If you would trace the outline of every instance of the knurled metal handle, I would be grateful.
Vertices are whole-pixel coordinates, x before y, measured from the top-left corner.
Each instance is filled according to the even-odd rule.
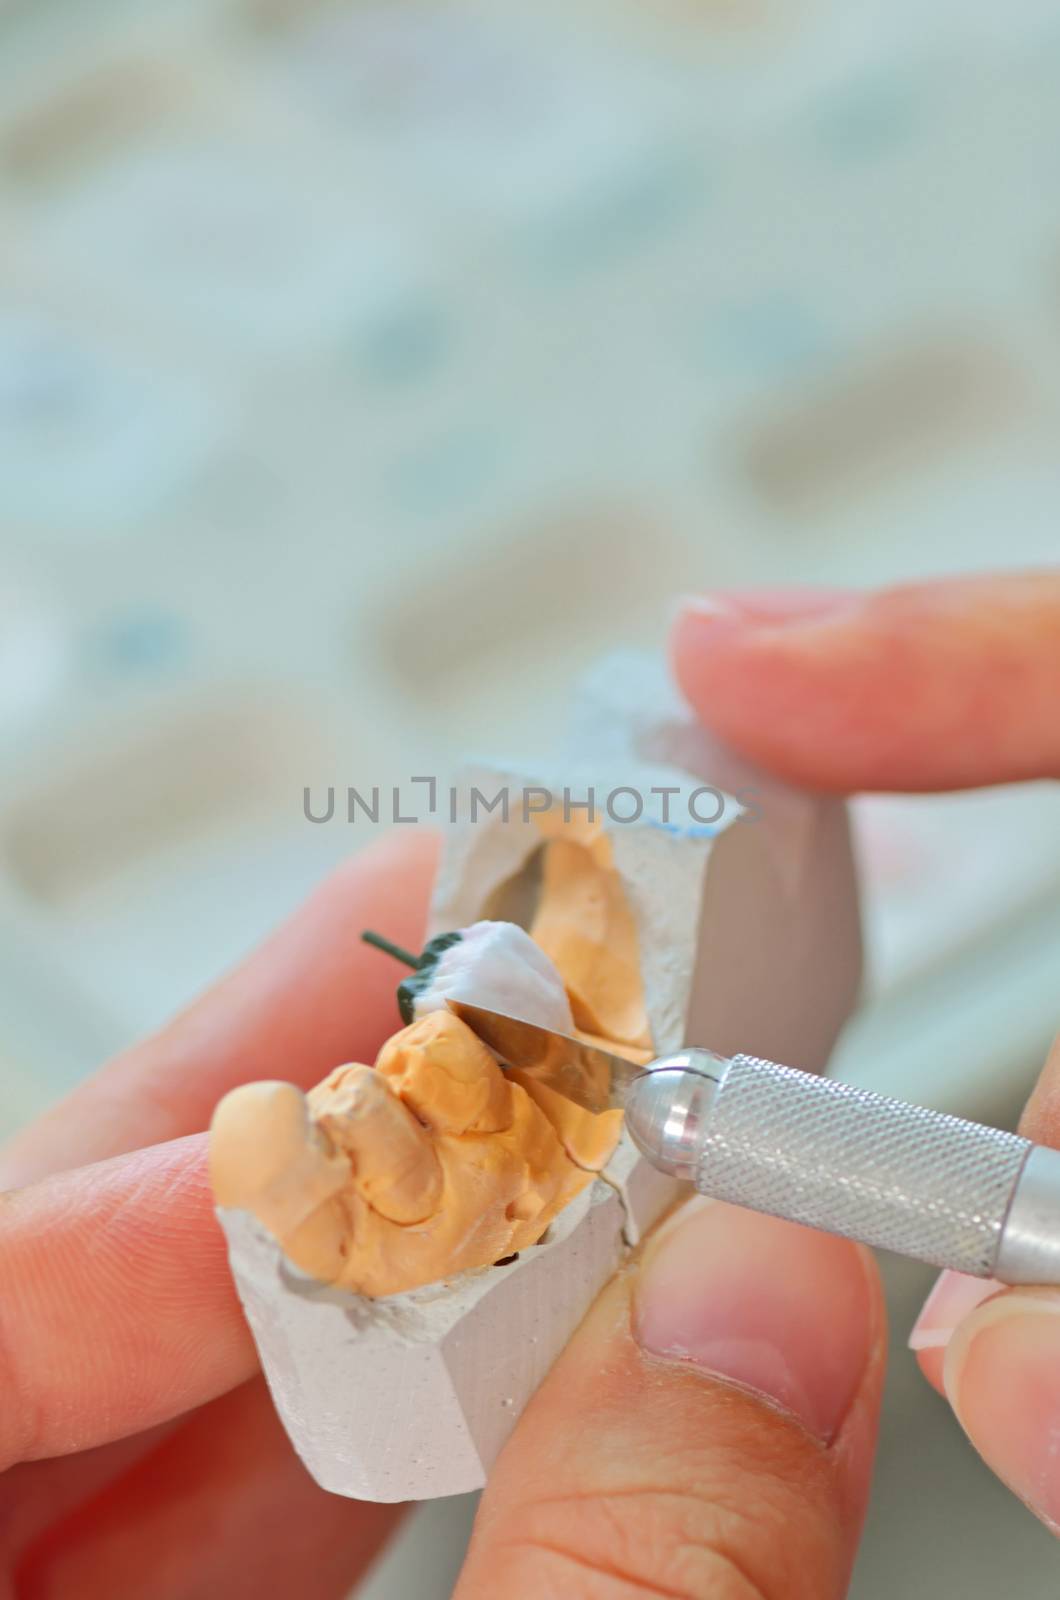
[[[742,1055],[732,1058],[714,1089],[709,1112],[697,1126],[694,1180],[698,1189],[715,1197],[978,1276],[992,1274],[1009,1205],[1031,1145],[1019,1136],[888,1098],[864,1089]]]

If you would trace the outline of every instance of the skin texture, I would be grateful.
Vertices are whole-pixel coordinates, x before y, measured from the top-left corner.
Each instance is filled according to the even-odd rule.
[[[433,842],[405,829],[349,865],[240,970],[168,1028],[103,1071],[4,1153],[9,1176],[31,1186],[0,1206],[0,1455],[9,1468],[0,1505],[1,1596],[113,1598],[136,1572],[138,1593],[156,1600],[211,1594],[254,1597],[293,1585],[311,1599],[343,1596],[394,1523],[396,1508],[361,1506],[315,1490],[294,1458],[263,1391],[228,1276],[205,1177],[203,1128],[214,1103],[235,1083],[285,1074],[305,1088],[340,1060],[373,1058],[390,1024],[391,964],[357,943],[361,927],[384,924],[401,943],[418,944],[433,863]],[[514,1600],[643,1600],[646,1595],[712,1600],[827,1600],[842,1594],[867,1495],[883,1349],[873,1266],[851,1245],[718,1206],[670,1224],[603,1294],[527,1410],[486,1491],[457,1600],[504,1594]],[[996,666],[1010,686],[1039,680],[1060,629],[1056,577],[995,581],[1009,631],[980,656],[961,645],[963,584],[914,591],[914,609],[948,613],[948,625],[933,630],[941,658],[969,657],[950,725],[935,696],[902,695],[902,718],[894,717],[895,683],[868,627],[859,700],[848,698],[849,621],[833,661],[815,620],[804,635],[805,595],[771,596],[763,639],[786,633],[778,680],[761,670],[753,693],[741,667],[758,648],[753,616],[710,634],[704,612],[679,623],[673,643],[681,682],[717,725],[773,750],[777,768],[816,784],[924,788],[1056,772],[1055,720],[1029,717],[1015,689],[997,748],[964,710],[969,697],[997,695]],[[687,1302],[674,1293],[668,1244],[687,1224],[707,1294]],[[1010,1470],[974,1401],[983,1368],[976,1363],[956,1389],[985,1457]],[[1037,1137],[1060,1136],[1060,1071],[1051,1071],[1027,1113]],[[1021,1340],[1006,1369],[1022,1376],[1035,1356]],[[792,721],[782,740],[775,732],[779,701]],[[869,725],[888,732],[879,751],[863,734]],[[787,1297],[780,1307],[768,1298],[779,1279]],[[1010,608],[1013,580],[1025,601]]]
[[[693,598],[680,612],[673,630],[672,657],[679,684],[704,721],[725,741],[797,785],[820,790],[941,790],[1060,775],[1060,719],[1056,713],[1060,666],[1060,573],[1051,571],[904,585],[877,592],[786,591],[726,592],[707,596],[708,610]]]
[[[8,1468],[0,1509],[0,1596],[114,1596],[131,1570],[142,1574],[141,1593],[160,1598],[200,1593],[201,1539],[189,1541],[188,1526],[231,1530],[210,1542],[211,1592],[241,1597],[267,1594],[272,1573],[286,1570],[295,1524],[314,1550],[313,1564],[299,1579],[299,1593],[312,1597],[344,1594],[400,1513],[336,1500],[308,1481],[273,1414],[230,1280],[206,1173],[205,1122],[224,1090],[274,1064],[308,1087],[334,1059],[375,1052],[384,1037],[393,1002],[391,962],[359,942],[360,929],[388,917],[396,939],[419,944],[438,844],[429,834],[390,837],[337,873],[251,959],[156,1036],[122,1055],[4,1149],[0,1165],[4,1183],[28,1185],[0,1201],[0,1467]],[[281,1517],[266,1514],[269,1504],[286,1506],[289,1489],[299,1497]],[[240,1429],[231,1429],[235,1391],[240,1395]],[[350,990],[368,998],[352,1013]]]
[[[1060,776],[1060,571],[1047,571],[912,584],[874,594],[824,591],[734,592],[687,601],[675,622],[671,648],[678,681],[716,733],[784,776],[817,789],[946,789]],[[1003,1479],[1050,1528],[1060,1523],[1060,1463],[1054,1447],[1060,1428],[1060,1292],[974,1287],[945,1273],[916,1330],[917,1358],[929,1382],[948,1397],[973,1444]],[[1020,1131],[1039,1143],[1060,1147],[1060,1044],[1057,1040],[1021,1120]]]

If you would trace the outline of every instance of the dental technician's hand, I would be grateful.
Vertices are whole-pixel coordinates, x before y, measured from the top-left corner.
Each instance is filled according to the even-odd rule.
[[[606,1291],[529,1407],[486,1491],[458,1600],[484,1600],[495,1594],[625,1600],[642,1595],[734,1600],[828,1600],[843,1593],[865,1501],[883,1356],[879,1288],[869,1259],[849,1244],[723,1206],[695,1201],[650,1244],[642,1261]],[[1060,775],[1060,573],[923,583],[874,594],[802,590],[717,593],[687,601],[675,625],[671,649],[678,682],[704,723],[727,743],[794,784],[825,791],[945,789]],[[1060,1521],[1060,1291],[1007,1291],[969,1312],[969,1282],[946,1274],[923,1319],[933,1342],[920,1359],[989,1463],[1046,1522]],[[1060,1047],[1026,1110],[1024,1132],[1060,1146]]]
[[[339,1059],[369,1059],[385,1033],[392,986],[384,959],[356,944],[360,927],[383,921],[403,943],[417,942],[431,868],[432,842],[405,834],[354,860],[238,972],[157,1037],[104,1070],[5,1153],[0,1180],[28,1186],[0,1200],[0,1462],[12,1463],[0,1517],[10,1596],[149,1597],[342,1596],[384,1539],[398,1512],[339,1500],[316,1490],[297,1463],[269,1406],[229,1278],[204,1174],[203,1128],[218,1097],[237,1081],[278,1074],[308,1085]],[[528,1408],[487,1487],[456,1600],[635,1600],[831,1600],[844,1594],[867,1494],[884,1357],[881,1294],[871,1257],[849,1243],[717,1205],[695,1202],[667,1224],[598,1300]],[[687,694],[731,742],[819,787],[911,786],[910,762],[892,725],[918,710],[926,717],[911,742],[937,763],[920,784],[988,781],[990,764],[975,761],[976,729],[993,724],[999,736],[999,778],[1031,775],[1005,707],[990,700],[991,672],[1022,706],[1035,687],[1025,657],[1038,633],[1056,639],[1056,582],[1051,627],[1036,623],[1039,588],[1009,582],[971,606],[960,588],[939,591],[941,607],[910,591],[914,622],[902,627],[903,600],[838,603],[854,619],[830,634],[825,596],[811,597],[820,619],[791,617],[791,601],[740,598],[679,624],[676,663]],[[836,767],[834,740],[868,761],[875,728],[895,771]],[[966,763],[956,774],[938,769],[936,742],[950,737]],[[873,606],[897,607],[896,624],[880,642]],[[778,717],[803,721],[788,750],[776,737]],[[771,662],[768,640],[790,639]]]
[[[879,1286],[870,1260],[851,1244],[717,1204],[694,1200],[598,1302],[539,1391],[503,1454],[486,1492],[457,1600],[542,1596],[600,1600],[671,1596],[691,1600],[826,1600],[844,1593],[867,1491],[883,1352]],[[678,682],[706,725],[750,758],[799,785],[829,791],[942,789],[1060,775],[1060,573],[926,583],[870,594],[811,591],[722,593],[687,601],[675,626],[672,648]],[[946,1277],[926,1316],[936,1342],[920,1359],[989,1463],[1046,1521],[1060,1521],[1060,1291],[1007,1291],[962,1317],[968,1281]],[[1060,1146],[1060,1049],[1027,1108],[1024,1132]]]
[[[361,928],[376,925],[413,948],[420,944],[436,842],[405,829],[354,858],[244,965],[155,1037],[115,1060],[0,1154],[0,1331],[0,1600],[281,1600],[342,1600],[396,1525],[402,1508],[355,1503],[320,1491],[299,1463],[270,1403],[231,1281],[207,1181],[203,1130],[219,1097],[237,1082],[283,1076],[307,1087],[344,1059],[371,1060],[392,1024],[393,976],[387,959],[359,942]],[[827,1600],[843,1594],[865,1504],[883,1365],[883,1316],[874,1265],[855,1245],[719,1206],[698,1206],[669,1228],[599,1299],[517,1428],[487,1491],[459,1595],[520,1600],[615,1600],[653,1595],[728,1600]]]
[[[342,1600],[396,1525],[402,1508],[355,1503],[318,1490],[298,1461],[272,1408],[231,1282],[205,1169],[205,1127],[215,1102],[233,1084],[262,1076],[287,1076],[307,1087],[343,1059],[372,1059],[391,1024],[394,979],[386,959],[359,942],[361,927],[378,925],[414,948],[420,943],[435,841],[406,830],[353,858],[255,956],[158,1035],[111,1063],[0,1154],[0,1224],[0,1471],[0,1596],[5,1600],[281,1600]],[[875,1267],[855,1245],[722,1206],[697,1204],[663,1231],[597,1301],[520,1423],[487,1489],[459,1595],[523,1600],[623,1600],[652,1595],[707,1600],[829,1600],[844,1592],[866,1498],[883,1365],[883,1319]]]
[[[793,781],[821,789],[941,790],[1027,779],[1060,779],[1060,570],[915,584],[872,594],[835,592],[737,593],[687,603],[676,625],[672,650],[679,682],[704,721],[735,747]],[[948,1398],[970,1439],[996,1473],[1049,1526],[1060,1529],[1060,1289],[1008,1289],[945,1273],[925,1307],[911,1341],[926,1377]],[[1021,1121],[1021,1132],[1037,1142],[1060,1147],[1060,1042],[1058,1038]]]
[[[419,948],[436,853],[434,836],[404,828],[344,865],[247,961],[159,1034],[116,1058],[0,1153],[0,1254],[0,1600],[342,1600],[398,1522],[402,1507],[360,1504],[320,1491],[297,1459],[271,1404],[230,1276],[206,1171],[206,1128],[216,1102],[231,1086],[261,1077],[287,1078],[307,1088],[344,1060],[372,1060],[394,1022],[391,962],[359,941],[365,926],[384,926],[398,941]]]

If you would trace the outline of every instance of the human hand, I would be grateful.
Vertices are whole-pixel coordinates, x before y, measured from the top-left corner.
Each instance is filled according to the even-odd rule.
[[[355,943],[360,928],[383,919],[406,944],[418,940],[432,863],[431,841],[405,835],[350,863],[250,962],[160,1035],[105,1069],[5,1151],[0,1181],[30,1186],[0,1200],[0,1463],[12,1463],[0,1531],[11,1595],[246,1596],[291,1591],[310,1597],[342,1595],[378,1549],[400,1510],[344,1501],[317,1491],[295,1459],[270,1406],[231,1284],[205,1178],[203,1128],[216,1101],[232,1084],[275,1073],[308,1085],[337,1061],[374,1052],[386,1029],[390,989],[382,958]],[[730,1208],[693,1202],[603,1294],[527,1410],[487,1488],[457,1597],[558,1595],[610,1600],[633,1594],[824,1599],[844,1593],[867,1493],[884,1355],[881,1299],[872,1259],[852,1244]],[[790,674],[762,675],[758,713],[746,702],[745,677],[731,672],[754,632],[726,621],[708,647],[677,634],[678,668],[690,697],[719,665],[726,684],[708,691],[708,721],[743,697],[732,718],[740,727],[773,717],[770,684]],[[355,1021],[348,1015],[351,991],[363,996]],[[875,693],[890,693],[881,669]]]
[[[357,1504],[319,1491],[300,1466],[272,1409],[233,1289],[206,1176],[204,1127],[219,1096],[240,1080],[283,1076],[308,1086],[337,1061],[373,1055],[388,1028],[392,982],[386,960],[358,942],[361,927],[384,921],[406,944],[419,944],[434,848],[429,838],[403,834],[356,858],[246,965],[158,1035],[97,1074],[3,1152],[0,1182],[25,1186],[0,1197],[0,1463],[7,1468],[0,1538],[9,1595],[103,1597],[342,1596],[356,1580],[400,1516],[399,1508]],[[489,1490],[461,1595],[617,1594],[628,1588],[624,1570],[671,1593],[726,1593],[745,1568],[786,1596],[841,1590],[867,1482],[882,1359],[879,1297],[869,1258],[846,1243],[716,1206],[661,1240],[647,1269],[622,1275],[592,1311],[517,1431]],[[650,1351],[690,1347],[691,1354],[776,1397],[777,1407]],[[711,1329],[687,1283],[710,1283]],[[691,1249],[695,1273],[680,1265]]]
[[[359,941],[363,927],[384,924],[407,944],[420,947],[436,848],[433,837],[404,829],[345,865],[250,960],[155,1037],[118,1057],[0,1152],[0,1184],[25,1186],[0,1195],[0,1470],[0,1595],[9,1600],[78,1596],[80,1600],[259,1600],[262,1595],[332,1600],[347,1593],[401,1516],[401,1507],[358,1504],[320,1491],[300,1464],[273,1409],[232,1283],[206,1170],[206,1128],[216,1102],[232,1086],[259,1077],[287,1078],[307,1088],[343,1060],[372,1058],[392,1026],[393,986],[390,961]]]
[[[431,838],[403,834],[354,859],[244,966],[153,1039],[119,1057],[8,1146],[0,1161],[0,1182],[24,1186],[0,1195],[0,1465],[6,1467],[0,1540],[8,1596],[158,1599],[291,1593],[326,1600],[346,1594],[395,1525],[401,1508],[354,1503],[319,1491],[297,1461],[272,1408],[233,1289],[207,1178],[204,1127],[218,1098],[236,1083],[267,1075],[309,1085],[337,1061],[373,1055],[389,1027],[392,983],[387,960],[359,942],[360,928],[384,921],[405,944],[419,945],[434,854]],[[867,1481],[882,1360],[879,1296],[869,1259],[849,1244],[718,1206],[698,1213],[656,1245],[648,1270],[623,1274],[598,1303],[540,1392],[503,1458],[487,1496],[460,1595],[622,1595],[635,1575],[666,1593],[736,1593],[742,1569],[785,1596],[841,1592]],[[690,1345],[690,1353],[775,1396],[777,1407],[650,1351]],[[711,1330],[688,1283],[710,1283]],[[783,1356],[774,1349],[776,1327],[785,1328]],[[680,1260],[695,1255],[691,1280]]]
[[[869,1259],[853,1247],[770,1219],[694,1202],[685,1220],[668,1224],[637,1266],[609,1288],[534,1399],[488,1486],[458,1600],[480,1600],[490,1593],[612,1595],[827,1597],[844,1593],[867,1491],[884,1346],[878,1284]],[[943,789],[1060,774],[1060,574],[917,584],[875,595],[805,590],[716,594],[685,604],[671,641],[678,682],[706,725],[740,752],[793,783],[824,791]],[[1060,1521],[1060,1463],[1047,1455],[1060,1419],[1060,1293],[1009,1291],[961,1324],[945,1362],[946,1384],[975,1443],[997,1470],[1047,1517]],[[1028,1108],[1024,1132],[1060,1144],[1060,1053]],[[943,1357],[935,1350],[920,1357],[929,1375],[941,1383]],[[948,1309],[940,1296],[932,1308],[936,1323]]]
[[[913,584],[874,595],[802,592],[736,595],[712,609],[691,602],[674,630],[675,666],[685,692],[718,734],[795,783],[823,789],[948,789],[1026,779],[1060,777],[1060,571]],[[1060,1290],[1010,1289],[945,1273],[923,1310],[912,1340],[925,1375],[950,1401],[974,1445],[999,1476],[1054,1530],[1060,1525],[1060,1459],[1054,1446],[1060,1427]],[[1060,1147],[1060,1042],[1058,1038],[1021,1120],[1021,1132],[1037,1142]]]

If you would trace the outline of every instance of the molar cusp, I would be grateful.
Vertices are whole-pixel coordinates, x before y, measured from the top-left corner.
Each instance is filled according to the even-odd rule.
[[[420,1225],[436,1216],[442,1205],[443,1184],[437,1161],[432,1162],[437,1174],[437,1182],[424,1182],[424,1163],[420,1152],[410,1148],[396,1157],[383,1173],[359,1172],[355,1155],[352,1165],[353,1176],[362,1197],[373,1210],[386,1221],[402,1227]]]
[[[387,1080],[409,1109],[437,1134],[457,1135],[470,1132],[493,1133],[505,1130],[512,1121],[510,1090],[507,1080],[489,1050],[466,1025],[450,1012],[435,1012],[414,1023],[390,1040],[379,1054],[376,1071]]]
[[[430,1135],[383,1076],[365,1065],[348,1068],[339,1081],[332,1083],[328,1094],[319,1096],[315,1109],[316,1122],[323,1133],[349,1159],[352,1185],[382,1218],[401,1224],[428,1218],[440,1204],[442,1182],[438,1159]]]

